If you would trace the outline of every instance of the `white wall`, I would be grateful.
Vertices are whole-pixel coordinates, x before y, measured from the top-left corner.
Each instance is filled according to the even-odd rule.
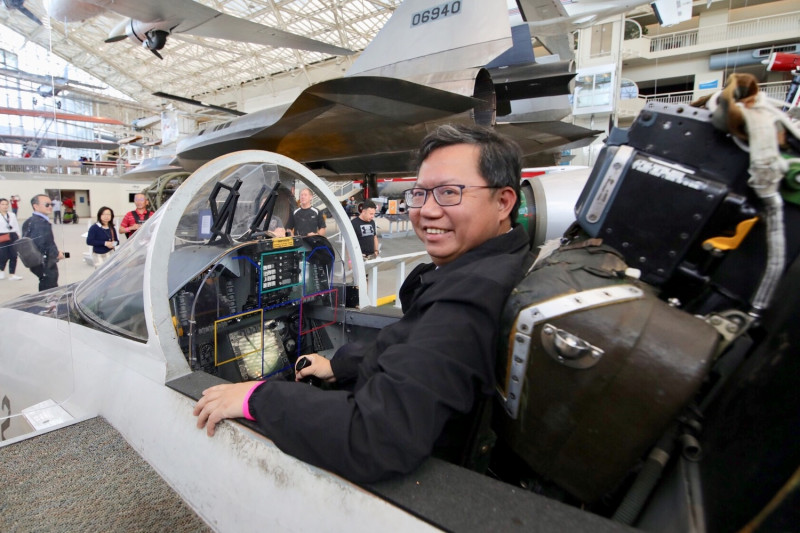
[[[88,191],[88,197],[83,204],[76,200],[79,217],[95,219],[97,209],[103,206],[109,206],[118,218],[134,208],[134,204],[128,201],[129,194],[141,191],[150,184],[150,180],[140,181],[127,180],[123,181],[118,178],[97,176],[89,177],[65,176],[29,173],[0,172],[0,197],[8,198],[12,195],[17,195],[21,198],[18,214],[20,220],[27,218],[31,215],[32,211],[30,200],[35,194],[44,194],[45,189],[51,189],[71,191]]]

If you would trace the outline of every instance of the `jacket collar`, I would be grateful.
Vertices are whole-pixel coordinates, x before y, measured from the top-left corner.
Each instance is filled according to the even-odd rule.
[[[486,241],[482,244],[465,253],[450,263],[441,267],[423,274],[425,278],[424,283],[430,283],[436,280],[437,278],[450,270],[457,269],[464,265],[486,257],[518,252],[524,248],[529,247],[529,238],[522,225],[518,225],[510,231]]]

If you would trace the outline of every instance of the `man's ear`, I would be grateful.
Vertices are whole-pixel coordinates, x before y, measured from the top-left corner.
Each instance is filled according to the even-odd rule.
[[[501,220],[508,218],[517,200],[517,195],[513,188],[509,187],[505,187],[499,190],[498,189],[497,200],[498,209]]]

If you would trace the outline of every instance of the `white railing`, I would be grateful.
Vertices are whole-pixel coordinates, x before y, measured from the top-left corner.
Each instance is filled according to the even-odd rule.
[[[782,101],[785,101],[791,82],[789,81],[784,81],[780,82],[775,82],[759,84],[759,88],[762,93],[771,98]]]
[[[398,296],[401,286],[406,276],[406,266],[409,262],[414,261],[422,257],[427,256],[427,252],[423,251],[382,258],[383,257],[365,261],[365,265],[369,272],[368,291],[371,306],[378,306],[379,300],[381,299],[378,295],[378,279],[380,266],[389,266],[394,265],[395,279],[394,288],[394,292],[387,296],[394,297],[394,307],[400,308],[401,306]]]
[[[406,266],[410,263],[427,256],[427,251],[420,251],[395,256],[381,257],[375,259],[364,261],[368,276],[368,285],[369,305],[376,307],[383,304],[381,300],[394,300],[394,307],[401,308],[400,302],[397,296],[401,286],[406,276]],[[381,266],[395,267],[391,270],[386,270],[387,274],[393,271],[395,275],[394,284],[388,287],[386,283],[379,283],[379,270]],[[338,232],[327,238],[332,242],[336,242],[340,249],[342,254],[346,253],[341,232]],[[345,266],[344,278],[351,276],[352,272]]]
[[[643,99],[646,103],[651,101],[656,102],[675,104],[688,104],[694,99],[693,95],[693,91],[680,91],[682,92],[656,94],[652,95],[639,95],[639,99]]]
[[[323,180],[331,191],[336,197],[342,199],[353,195],[361,190],[361,185],[350,180],[348,181],[330,181],[323,179]]]
[[[83,162],[54,158],[32,158],[10,157],[0,157],[0,172],[34,173],[43,174],[70,174],[103,175],[111,176],[123,174],[133,168],[133,166],[110,161],[90,162]]]
[[[650,53],[724,41],[738,41],[756,38],[769,41],[769,36],[780,33],[793,32],[800,35],[800,11],[710,26],[698,29],[672,33],[655,37],[645,37],[650,43]]]
[[[635,117],[644,107],[647,102],[659,102],[673,104],[689,104],[700,97],[694,91],[680,91],[682,92],[663,93],[659,93],[651,95],[639,95],[636,99],[628,100],[622,100],[619,105],[618,112],[621,117]],[[770,98],[779,101],[785,101],[791,82],[786,80],[785,82],[778,82],[764,83],[759,85],[760,91]]]
[[[657,38],[650,38],[650,52],[657,52],[679,48],[683,48],[698,45],[699,30],[690,30],[688,31],[661,36]]]

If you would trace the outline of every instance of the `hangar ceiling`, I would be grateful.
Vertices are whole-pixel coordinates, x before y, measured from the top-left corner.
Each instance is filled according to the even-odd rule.
[[[170,36],[162,52],[163,60],[129,40],[108,44],[104,43],[111,29],[123,20],[122,16],[109,12],[83,22],[64,24],[49,18],[40,0],[27,0],[24,5],[46,24],[41,27],[17,11],[0,8],[0,25],[10,28],[114,88],[129,96],[148,109],[156,110],[164,101],[151,93],[159,91],[190,98],[211,100],[223,93],[234,93],[236,89],[254,80],[262,80],[285,73],[306,73],[297,77],[297,84],[302,87],[308,86],[308,71],[336,61],[350,63],[353,57],[333,57],[320,53],[268,47],[254,44],[190,36]],[[224,13],[356,51],[364,49],[402,0],[198,0],[199,2]]]

